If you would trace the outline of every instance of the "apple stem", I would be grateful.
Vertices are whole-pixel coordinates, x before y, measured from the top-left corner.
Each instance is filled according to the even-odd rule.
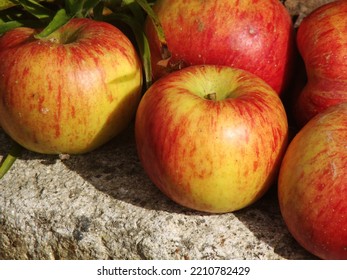
[[[216,101],[217,99],[217,95],[214,91],[213,93],[210,93],[205,96],[205,98],[212,101]]]

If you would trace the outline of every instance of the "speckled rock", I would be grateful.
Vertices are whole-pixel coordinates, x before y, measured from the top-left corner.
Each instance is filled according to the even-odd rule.
[[[220,214],[208,214],[194,211],[177,205],[162,194],[151,182],[143,170],[137,156],[134,141],[133,126],[130,126],[124,133],[99,149],[89,154],[65,157],[42,155],[25,151],[9,172],[0,182],[0,259],[316,259],[296,243],[288,231],[282,219],[278,206],[276,186],[272,187],[267,194],[252,206],[234,213]],[[294,18],[302,19],[308,12],[327,1],[288,0],[284,3]],[[9,149],[11,140],[0,130],[0,160],[4,157]]]
[[[295,17],[294,22],[295,27],[299,26],[299,25],[304,17],[317,8],[322,5],[331,2],[335,1],[333,0],[285,0],[287,1],[283,1],[290,14],[294,17]]]
[[[266,195],[251,207],[234,213],[220,214],[207,214],[194,211],[181,207],[165,197],[150,181],[144,172],[138,160],[134,144],[133,128],[131,125],[128,130],[114,140],[98,150],[85,155],[71,156],[65,160],[55,156],[45,156],[25,151],[10,171],[0,182],[0,259],[7,259],[310,259],[314,258],[299,246],[288,232],[282,220],[278,207],[275,187]],[[9,138],[0,132],[0,158],[8,149]]]

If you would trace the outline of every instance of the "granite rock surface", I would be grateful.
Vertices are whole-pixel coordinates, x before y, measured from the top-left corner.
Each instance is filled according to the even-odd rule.
[[[299,26],[300,23],[304,17],[317,8],[327,3],[335,1],[333,0],[284,0],[286,1],[282,1],[288,10],[291,15],[292,15],[294,19],[294,23],[295,27]]]
[[[0,182],[0,259],[309,259],[314,258],[300,247],[291,236],[284,225],[278,207],[275,186],[261,199],[249,208],[234,213],[220,214],[208,214],[194,211],[181,207],[167,198],[153,185],[144,172],[137,157],[132,126],[123,134],[101,148],[91,153],[62,159],[57,156],[45,156],[25,151],[10,171]],[[0,157],[6,153],[10,139],[1,132],[0,137]]]

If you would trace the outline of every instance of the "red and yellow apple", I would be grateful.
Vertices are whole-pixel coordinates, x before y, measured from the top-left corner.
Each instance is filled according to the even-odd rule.
[[[291,65],[293,61],[293,55],[294,37],[291,17],[285,7],[277,0],[246,0],[242,1],[230,0],[207,1],[195,0],[190,1],[180,0],[157,0],[152,8],[157,14],[165,34],[168,48],[172,57],[167,61],[163,61],[161,45],[152,22],[149,18],[145,27],[151,50],[153,74],[155,80],[173,71],[187,66],[200,64],[223,65],[243,69],[257,75],[267,82],[279,94],[283,92],[286,87],[291,75]]]
[[[285,222],[294,238],[311,253],[323,259],[347,259],[347,141],[347,103],[342,103],[330,107],[314,117],[302,128],[289,145],[284,157],[280,170],[278,184],[278,192],[280,208]]]
[[[36,30],[24,27],[14,29],[0,37],[0,125],[6,133],[21,145],[30,150],[41,153],[53,154],[64,153],[72,154],[88,152],[105,143],[125,128],[134,116],[141,97],[142,73],[142,67],[135,50],[128,38],[115,27],[104,22],[99,22],[88,19],[74,19],[44,39],[35,39]]]
[[[295,109],[295,113],[298,123],[301,127],[314,116],[331,106],[339,103],[347,101],[347,1],[337,1],[324,5],[315,10],[302,21],[297,33],[297,43],[299,51],[305,63],[307,75],[307,83],[299,96]]]
[[[288,127],[286,114],[279,96],[271,87],[258,77],[246,71],[225,66],[201,65],[203,66],[191,66],[172,73],[156,81],[145,93],[139,105],[135,122],[135,135],[138,154],[145,171],[156,186],[171,199],[179,204],[192,209],[214,213],[231,212],[248,206],[261,197],[277,178],[277,173],[287,142]]]

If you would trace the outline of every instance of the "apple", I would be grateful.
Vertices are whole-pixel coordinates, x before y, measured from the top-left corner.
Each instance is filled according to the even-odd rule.
[[[286,113],[280,98],[274,90],[260,78],[244,70],[224,66],[204,65],[195,65],[173,72],[155,82],[145,93],[139,105],[135,121],[135,136],[138,155],[145,171],[154,184],[165,194],[175,202],[188,208],[211,213],[232,212],[250,205],[262,196],[277,178],[277,172],[287,143],[288,129]]]
[[[301,127],[315,115],[325,110],[329,107],[336,104],[347,101],[347,35],[346,31],[347,19],[347,1],[337,1],[322,6],[315,10],[304,19],[298,29],[297,36],[297,43],[298,49],[304,61],[307,74],[307,83],[300,94],[297,102],[295,108],[297,123]]]
[[[311,253],[323,259],[347,259],[347,148],[346,144],[347,134],[347,103],[342,103],[330,107],[323,112],[316,115],[302,128],[289,145],[284,157],[280,170],[278,182],[278,194],[280,207],[283,218],[290,232],[299,243]]]
[[[206,1],[196,0],[188,1],[182,0],[157,0],[152,8],[158,17],[165,35],[168,49],[171,54],[170,59],[162,60],[162,48],[152,21],[148,19],[145,26],[145,31],[148,38],[152,57],[153,79],[156,80],[170,72],[192,65],[207,64],[229,66],[246,70],[262,78],[280,95],[285,90],[290,79],[295,45],[293,24],[288,11],[279,0],[262,0],[258,1],[250,0],[239,1],[233,0]]]
[[[50,154],[76,154],[88,152],[98,147],[108,141],[126,127],[134,116],[141,97],[142,73],[142,67],[135,49],[127,37],[114,26],[104,22],[99,22],[89,19],[77,19],[71,21],[44,39],[36,39],[37,30],[25,27],[13,29],[0,37],[0,125],[7,134],[21,145],[30,150],[41,153]]]

